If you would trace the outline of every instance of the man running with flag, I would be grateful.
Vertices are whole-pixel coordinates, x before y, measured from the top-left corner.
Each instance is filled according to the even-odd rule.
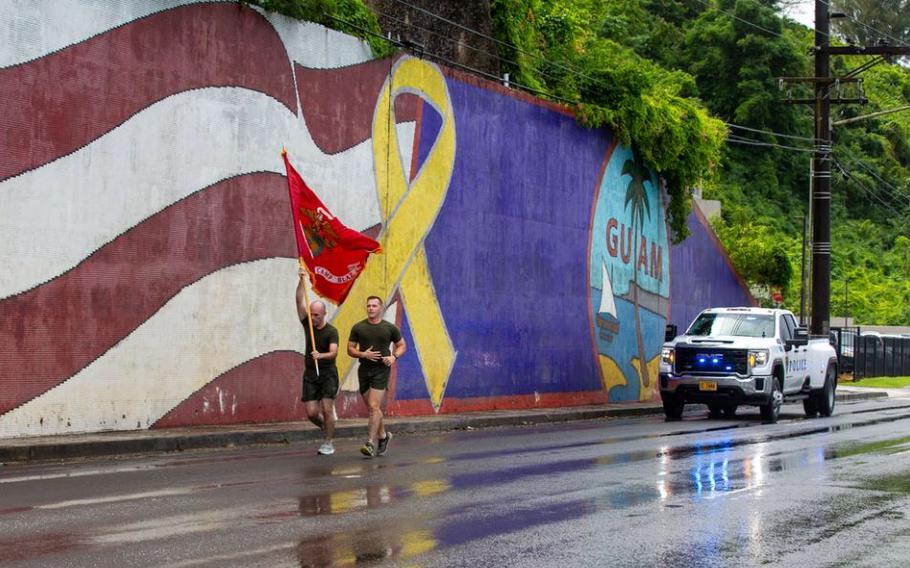
[[[318,300],[310,303],[308,311],[305,298],[306,279],[307,271],[302,267],[299,271],[299,279],[296,295],[298,316],[305,329],[311,326],[312,336],[307,333],[305,344],[305,368],[303,378],[303,400],[308,419],[323,431],[325,440],[318,450],[318,455],[330,455],[334,454],[333,435],[336,421],[334,403],[339,387],[339,379],[335,361],[338,352],[339,336],[337,329],[326,321],[326,305]]]
[[[286,168],[290,200],[300,264],[296,301],[299,319],[309,332],[305,349],[305,368],[303,382],[303,396],[309,420],[325,432],[325,440],[318,453],[325,456],[334,453],[332,438],[335,419],[334,400],[338,390],[339,380],[335,361],[337,354],[339,338],[337,330],[326,321],[326,305],[321,301],[310,302],[304,276],[309,276],[313,291],[321,297],[341,305],[364,268],[369,254],[381,252],[381,247],[376,241],[347,227],[336,217],[331,214],[290,163],[285,150],[282,154]]]

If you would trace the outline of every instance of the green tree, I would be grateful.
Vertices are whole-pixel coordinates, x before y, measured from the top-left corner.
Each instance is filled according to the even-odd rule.
[[[241,3],[257,5],[268,11],[277,12],[293,18],[319,23],[327,27],[364,39],[370,46],[375,57],[385,57],[395,52],[394,46],[382,38],[382,32],[375,14],[360,0],[241,0]]]
[[[635,319],[637,345],[643,386],[648,387],[650,383],[649,373],[644,348],[644,343],[641,331],[640,307],[638,294],[639,290],[638,279],[639,270],[637,258],[639,253],[638,248],[642,238],[645,219],[651,216],[649,201],[644,182],[650,179],[650,172],[641,159],[639,155],[635,154],[634,159],[626,160],[623,165],[622,174],[630,176],[625,197],[625,205],[627,209],[631,208],[632,232],[635,237],[633,249],[633,283],[632,287]]]
[[[721,0],[701,14],[689,27],[681,54],[681,65],[695,77],[699,92],[712,112],[728,122],[769,133],[765,134],[739,130],[732,133],[743,138],[770,145],[764,146],[730,143],[725,150],[723,160],[726,182],[741,186],[746,193],[783,204],[787,208],[792,209],[805,192],[809,159],[808,155],[788,150],[793,144],[771,132],[786,134],[811,132],[811,123],[800,108],[782,105],[777,83],[777,77],[806,75],[809,71],[808,60],[802,52],[802,35],[786,27],[781,17],[772,9],[754,0]]]
[[[879,42],[883,42],[889,45],[897,45],[910,43],[910,0],[831,0],[831,11],[844,13],[847,17],[831,19],[832,28],[842,38],[848,38],[860,45],[873,45]]]
[[[798,297],[798,288],[794,289],[794,267],[798,262],[798,252],[801,242],[798,236],[789,236],[778,234],[765,224],[740,218],[731,222],[729,216],[727,220],[721,219],[715,220],[714,227],[718,236],[724,243],[733,264],[737,271],[747,283],[752,291],[763,304],[770,305],[772,290],[780,289],[788,306],[798,305],[798,300],[794,303],[792,291]]]

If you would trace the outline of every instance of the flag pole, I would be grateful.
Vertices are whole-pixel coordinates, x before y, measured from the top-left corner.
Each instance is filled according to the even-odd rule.
[[[304,289],[305,303],[312,350],[316,351],[315,337],[311,313],[310,310],[310,303],[306,284],[305,282],[303,287]],[[317,376],[319,376],[319,370],[318,361],[313,356]],[[302,257],[299,259],[300,267],[308,271]],[[309,352],[305,356],[312,356]]]
[[[312,350],[316,351],[315,335],[312,320],[309,297],[306,283],[303,285],[305,307],[310,335]],[[307,271],[308,276],[309,275],[309,271],[302,257],[299,257],[299,263],[301,268]],[[319,368],[318,361],[313,357],[317,376],[319,376]],[[281,155],[285,159],[287,155],[286,147],[282,146]],[[309,353],[306,353],[305,356],[313,356]]]

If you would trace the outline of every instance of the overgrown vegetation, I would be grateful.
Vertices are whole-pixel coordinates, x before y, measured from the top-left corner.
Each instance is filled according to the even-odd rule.
[[[667,47],[652,40],[662,31],[647,24],[652,19],[637,2],[607,3],[594,0],[491,0],[491,11],[494,33],[507,45],[500,48],[503,69],[517,82],[567,102],[575,102],[577,116],[582,123],[591,127],[606,126],[613,130],[624,144],[634,146],[644,159],[665,178],[669,195],[668,218],[675,241],[687,236],[686,218],[691,205],[690,190],[693,186],[710,181],[720,161],[726,129],[722,122],[710,116],[698,98],[695,80],[688,73],[663,67],[646,58],[651,51],[658,53]],[[636,48],[646,50],[645,55],[636,53]]]
[[[277,12],[293,18],[314,22],[350,35],[362,38],[369,44],[374,55],[378,58],[385,57],[395,52],[394,46],[382,38],[382,32],[375,14],[360,0],[240,0],[244,3],[259,6],[267,11]]]

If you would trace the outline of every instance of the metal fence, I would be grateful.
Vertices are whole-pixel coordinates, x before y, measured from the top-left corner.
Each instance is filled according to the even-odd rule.
[[[835,339],[840,373],[853,373],[856,379],[885,376],[910,376],[910,337],[885,336],[871,333],[862,334],[859,327],[831,328]]]
[[[854,375],[857,379],[868,377],[891,376],[910,376],[910,338],[900,337],[861,335],[857,339],[856,356],[854,362]]]
[[[859,327],[832,327],[831,330],[833,344],[837,353],[838,361],[838,368],[840,373],[853,373],[855,360],[855,338],[859,336]]]

